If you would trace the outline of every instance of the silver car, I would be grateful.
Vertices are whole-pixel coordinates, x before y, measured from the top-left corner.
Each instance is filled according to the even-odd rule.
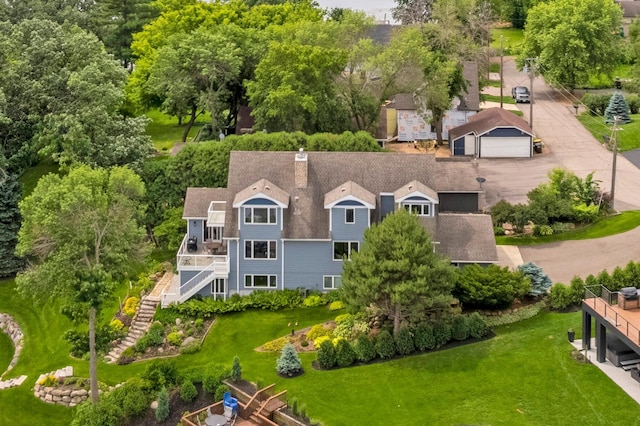
[[[531,101],[530,97],[530,93],[527,87],[523,86],[517,86],[512,88],[512,96],[516,103],[521,103],[519,102],[528,103]]]

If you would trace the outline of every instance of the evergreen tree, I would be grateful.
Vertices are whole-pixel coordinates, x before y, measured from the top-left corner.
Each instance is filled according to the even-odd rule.
[[[158,406],[155,412],[155,416],[157,420],[161,422],[165,420],[169,417],[170,412],[169,399],[169,395],[167,389],[163,386],[158,395]]]
[[[552,281],[547,274],[545,274],[541,268],[530,262],[526,263],[518,266],[518,270],[522,271],[526,277],[528,277],[531,281],[531,287],[530,294],[537,296],[540,295],[545,294],[552,285]]]
[[[605,111],[605,119],[606,123],[614,123],[614,117],[618,116],[618,124],[626,124],[631,122],[630,113],[630,109],[622,93],[617,91],[610,97],[609,104]]]
[[[302,365],[301,361],[298,356],[294,346],[289,343],[283,347],[280,358],[277,361],[276,369],[279,374],[291,376],[301,371]]]
[[[450,309],[451,293],[455,279],[455,270],[449,261],[434,252],[432,242],[424,228],[416,217],[403,209],[387,217],[379,224],[365,230],[363,247],[358,253],[351,253],[351,262],[344,262],[342,292],[349,309],[356,312],[371,307],[394,320],[394,335],[398,333],[401,319],[421,317],[426,313],[438,313]]]
[[[15,248],[18,241],[18,232],[21,222],[21,218],[18,204],[20,197],[20,186],[17,180],[16,176],[8,174],[0,167],[0,278],[14,275],[21,269],[24,263],[22,258],[15,256]]]
[[[232,381],[236,382],[240,380],[242,371],[241,365],[239,359],[238,355],[234,356],[233,361],[231,372],[231,376]]]

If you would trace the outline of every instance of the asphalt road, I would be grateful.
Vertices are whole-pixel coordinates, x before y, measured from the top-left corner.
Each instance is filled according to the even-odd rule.
[[[548,181],[547,174],[552,168],[565,167],[583,178],[591,171],[603,190],[610,192],[612,177],[612,154],[581,125],[576,118],[572,100],[547,87],[542,78],[536,78],[534,84],[533,129],[536,136],[542,138],[546,145],[543,153],[527,159],[478,159],[478,175],[485,178],[483,207],[490,207],[502,198],[512,203],[526,203],[528,191],[540,184]],[[611,272],[617,266],[624,266],[631,260],[640,261],[640,227],[629,232],[600,239],[580,241],[568,241],[529,247],[520,247],[520,253],[524,262],[532,262],[543,268],[553,281],[567,283],[576,275],[583,277],[607,269]],[[614,208],[619,211],[640,209],[640,170],[620,154],[617,159]],[[518,85],[530,85],[528,76],[516,70],[514,58],[504,58],[504,93],[510,94],[511,87]],[[529,122],[529,104],[518,104],[519,108],[524,114],[524,118]]]

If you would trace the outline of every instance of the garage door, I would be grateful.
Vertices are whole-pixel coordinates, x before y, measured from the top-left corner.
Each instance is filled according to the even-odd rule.
[[[531,141],[530,137],[482,137],[480,143],[480,157],[485,158],[524,157],[531,157]]]

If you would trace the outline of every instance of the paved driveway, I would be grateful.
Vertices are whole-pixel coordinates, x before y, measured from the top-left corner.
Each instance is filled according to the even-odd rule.
[[[556,93],[545,85],[543,79],[539,78],[534,81],[534,133],[544,141],[546,146],[544,152],[529,159],[480,159],[477,166],[478,174],[486,179],[484,185],[484,207],[490,207],[502,198],[512,203],[526,203],[528,191],[547,180],[548,171],[556,167],[565,167],[583,178],[592,171],[604,191],[611,191],[612,153],[602,146],[576,119],[572,100]],[[520,254],[523,261],[536,263],[556,282],[568,283],[574,275],[585,277],[590,274],[596,274],[605,269],[612,271],[615,266],[624,266],[629,260],[640,261],[640,227],[627,233],[594,240],[560,242],[531,247],[520,247]],[[620,154],[617,159],[617,172],[615,198],[615,208],[620,211],[640,209],[640,170]],[[510,87],[529,84],[528,76],[516,70],[514,59],[505,57],[504,66],[505,93],[509,93]],[[529,121],[529,105],[520,103],[519,108],[525,114],[524,118]],[[503,264],[508,264],[518,257],[511,254]]]

